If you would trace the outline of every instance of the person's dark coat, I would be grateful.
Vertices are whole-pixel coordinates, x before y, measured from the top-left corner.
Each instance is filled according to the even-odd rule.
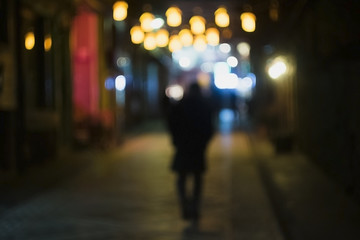
[[[192,85],[190,88],[189,93],[180,101],[171,108],[169,118],[169,125],[173,141],[176,151],[172,164],[172,170],[179,172],[202,172],[206,170],[205,153],[206,147],[213,133],[212,115],[212,111],[210,103],[207,98],[204,98],[201,94],[200,89],[198,85]]]

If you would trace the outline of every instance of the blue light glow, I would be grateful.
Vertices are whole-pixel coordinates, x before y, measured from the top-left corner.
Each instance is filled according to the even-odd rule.
[[[113,78],[112,77],[108,77],[105,81],[105,87],[107,90],[111,90],[114,89],[115,85],[115,82]]]

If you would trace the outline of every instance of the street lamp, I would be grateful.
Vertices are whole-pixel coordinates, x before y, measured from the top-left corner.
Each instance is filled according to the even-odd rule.
[[[176,27],[180,25],[182,21],[182,17],[181,15],[182,13],[180,9],[174,6],[168,9],[165,14],[167,18],[167,24],[171,27]]]
[[[169,32],[165,29],[161,29],[156,32],[156,42],[158,47],[166,47],[168,45],[169,39]]]
[[[184,47],[191,46],[193,43],[193,36],[190,30],[185,28],[183,29],[179,32],[179,36],[182,43]]]
[[[215,28],[208,28],[206,31],[206,39],[208,44],[212,46],[217,46],[219,43],[220,39],[219,34],[219,30]]]
[[[240,17],[242,24],[242,29],[247,32],[254,32],[256,27],[256,22],[255,24],[256,19],[255,15],[253,13],[249,12],[243,12]]]
[[[197,35],[202,34],[204,33],[206,28],[205,26],[206,20],[201,16],[194,16],[189,20],[190,26],[190,28],[193,34]]]
[[[281,57],[277,57],[271,61],[270,62],[267,67],[267,72],[270,77],[271,78],[275,80],[280,78],[288,72],[288,66],[287,62],[285,58],[280,56]]]
[[[114,3],[113,8],[113,19],[116,21],[124,21],[122,20],[126,19],[127,15],[128,4],[124,1],[118,1]]]
[[[204,35],[196,35],[194,39],[194,41],[193,46],[195,50],[201,52],[206,50],[207,45],[206,36]]]
[[[140,20],[141,27],[144,32],[151,32],[153,29],[152,23],[155,18],[154,15],[148,12],[146,12],[141,15],[139,20]]]
[[[25,36],[25,48],[28,50],[32,50],[34,48],[35,44],[35,37],[34,32],[30,31],[32,32],[28,32]]]
[[[144,48],[147,50],[154,50],[156,48],[157,44],[156,39],[156,35],[154,33],[150,32],[148,33],[146,33],[144,41]]]
[[[169,51],[171,52],[175,52],[179,50],[183,47],[182,43],[178,35],[173,35],[170,37],[169,44]]]
[[[131,37],[131,41],[135,44],[141,44],[144,40],[145,35],[140,26],[136,26],[132,27],[130,31]]]
[[[226,9],[222,7],[219,7],[215,12],[215,22],[217,26],[222,27],[228,27],[230,22],[229,17],[229,16]]]

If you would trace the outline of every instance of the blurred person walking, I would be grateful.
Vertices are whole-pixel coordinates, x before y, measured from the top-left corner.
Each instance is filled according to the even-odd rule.
[[[200,205],[203,183],[203,175],[206,170],[206,163],[205,154],[207,146],[213,134],[212,111],[212,107],[208,98],[204,97],[200,87],[197,83],[192,83],[181,101],[171,104],[168,113],[168,123],[170,132],[172,137],[172,141],[175,148],[175,154],[173,159],[171,168],[177,175],[176,186],[180,204],[181,211],[183,219],[192,221],[192,226],[197,227],[198,222],[200,215]],[[189,189],[190,184],[189,180],[192,180],[192,189]]]

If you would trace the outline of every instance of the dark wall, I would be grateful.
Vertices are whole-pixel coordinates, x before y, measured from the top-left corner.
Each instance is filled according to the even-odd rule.
[[[298,127],[297,138],[300,148],[305,152],[316,162],[354,193],[360,196],[360,116],[359,112],[360,99],[359,95],[360,85],[359,81],[360,71],[360,31],[356,24],[360,22],[359,16],[360,4],[356,1],[313,1],[305,7],[292,33],[293,38],[296,44],[297,54],[297,80],[298,110]]]

